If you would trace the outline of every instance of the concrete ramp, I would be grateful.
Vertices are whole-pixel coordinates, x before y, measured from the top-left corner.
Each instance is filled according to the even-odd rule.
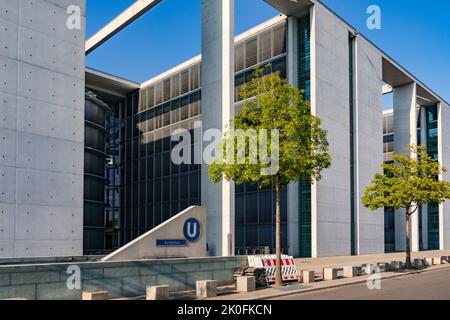
[[[207,256],[206,233],[206,211],[205,207],[193,206],[185,210],[143,235],[102,259],[102,261],[124,261],[146,259],[177,258],[184,258],[203,257]]]

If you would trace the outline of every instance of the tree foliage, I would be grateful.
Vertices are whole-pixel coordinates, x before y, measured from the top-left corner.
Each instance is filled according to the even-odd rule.
[[[310,104],[303,99],[303,91],[293,87],[277,74],[262,75],[262,69],[257,69],[253,81],[241,87],[241,96],[244,101],[242,108],[230,122],[229,129],[240,130],[255,130],[259,146],[261,129],[268,132],[269,137],[267,147],[268,155],[272,149],[271,130],[275,129],[279,130],[279,144],[275,149],[279,154],[279,169],[275,175],[262,175],[262,169],[268,169],[272,164],[263,162],[254,163],[250,161],[251,153],[249,148],[246,149],[245,158],[245,163],[229,162],[226,157],[227,146],[234,145],[234,160],[238,155],[237,140],[235,136],[226,133],[220,147],[222,151],[221,157],[216,157],[209,167],[209,176],[214,183],[218,183],[224,176],[227,181],[234,180],[236,184],[251,183],[257,184],[262,187],[273,184],[286,185],[291,182],[303,180],[311,181],[320,179],[322,170],[330,166],[331,160],[328,150],[327,132],[320,128],[321,121],[310,113]]]
[[[374,178],[370,186],[366,189],[362,199],[363,205],[371,210],[376,210],[380,208],[387,207],[397,209],[413,209],[407,214],[411,215],[416,211],[419,206],[430,203],[441,203],[450,197],[450,182],[440,180],[437,178],[447,170],[427,154],[424,146],[411,146],[408,148],[414,157],[394,153],[393,162],[384,164],[382,166],[384,174],[377,173]]]

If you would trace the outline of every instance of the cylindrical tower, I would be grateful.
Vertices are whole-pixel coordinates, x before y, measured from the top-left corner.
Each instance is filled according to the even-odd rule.
[[[101,100],[92,92],[86,90],[85,97],[85,133],[84,186],[84,254],[99,254],[105,252],[105,210],[106,202],[105,197],[106,175],[105,167],[107,158],[106,149],[106,137],[107,135],[106,122],[107,115],[110,110],[109,106]]]

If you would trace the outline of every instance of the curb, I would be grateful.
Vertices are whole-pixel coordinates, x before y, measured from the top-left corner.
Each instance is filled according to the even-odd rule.
[[[343,283],[337,284],[333,284],[326,287],[300,289],[287,292],[273,293],[264,296],[256,297],[252,297],[245,299],[250,301],[261,300],[267,300],[273,298],[288,296],[297,294],[313,292],[323,290],[331,289],[353,285],[358,284],[366,283],[368,279],[361,280],[357,280],[353,282]],[[440,270],[450,268],[450,264],[442,266],[437,266],[431,269],[425,269],[414,271],[409,271],[404,273],[398,274],[391,274],[384,277],[382,275],[381,280],[396,278],[398,278],[415,274],[419,274],[427,272],[431,272]]]

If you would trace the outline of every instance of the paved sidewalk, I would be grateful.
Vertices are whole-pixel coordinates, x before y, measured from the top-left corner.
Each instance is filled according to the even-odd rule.
[[[272,287],[255,291],[251,293],[243,293],[223,294],[213,299],[222,300],[257,300],[266,299],[304,292],[308,292],[354,284],[367,282],[369,276],[365,275],[352,278],[342,278],[332,281],[320,281],[312,284],[292,283],[282,288],[276,288]],[[405,253],[378,254],[355,256],[351,256],[299,259],[295,259],[295,262],[300,271],[307,270],[312,270],[316,272],[316,276],[321,276],[324,268],[329,267],[358,266],[364,264],[379,263],[384,262],[388,263],[392,261],[405,261]],[[434,266],[421,270],[411,271],[385,272],[381,273],[381,279],[385,279],[399,277],[416,273],[426,272],[442,268],[450,268],[450,264]],[[428,258],[444,256],[450,256],[450,250],[443,250],[441,251],[425,251],[412,253],[412,259],[419,258]]]
[[[405,261],[406,257],[404,251],[399,253],[378,254],[355,256],[330,257],[316,258],[310,258],[306,259],[300,258],[295,260],[297,267],[303,270],[313,270],[322,272],[322,269],[326,267],[340,267],[354,265],[359,265],[369,263],[387,262],[396,261]],[[450,256],[450,250],[445,250],[439,251],[424,251],[412,253],[412,259],[419,258],[428,258],[444,256]]]
[[[292,295],[340,287],[357,284],[367,283],[369,276],[364,275],[352,278],[342,278],[332,281],[322,281],[310,284],[305,284],[301,283],[295,284],[289,284],[282,288],[276,288],[272,287],[258,290],[254,292],[246,293],[237,293],[221,295],[215,298],[209,300],[263,300],[286,297]],[[419,274],[429,272],[450,268],[450,264],[445,264],[425,268],[421,270],[413,271],[385,272],[380,274],[381,276],[381,281],[386,279],[397,278],[415,274]]]

